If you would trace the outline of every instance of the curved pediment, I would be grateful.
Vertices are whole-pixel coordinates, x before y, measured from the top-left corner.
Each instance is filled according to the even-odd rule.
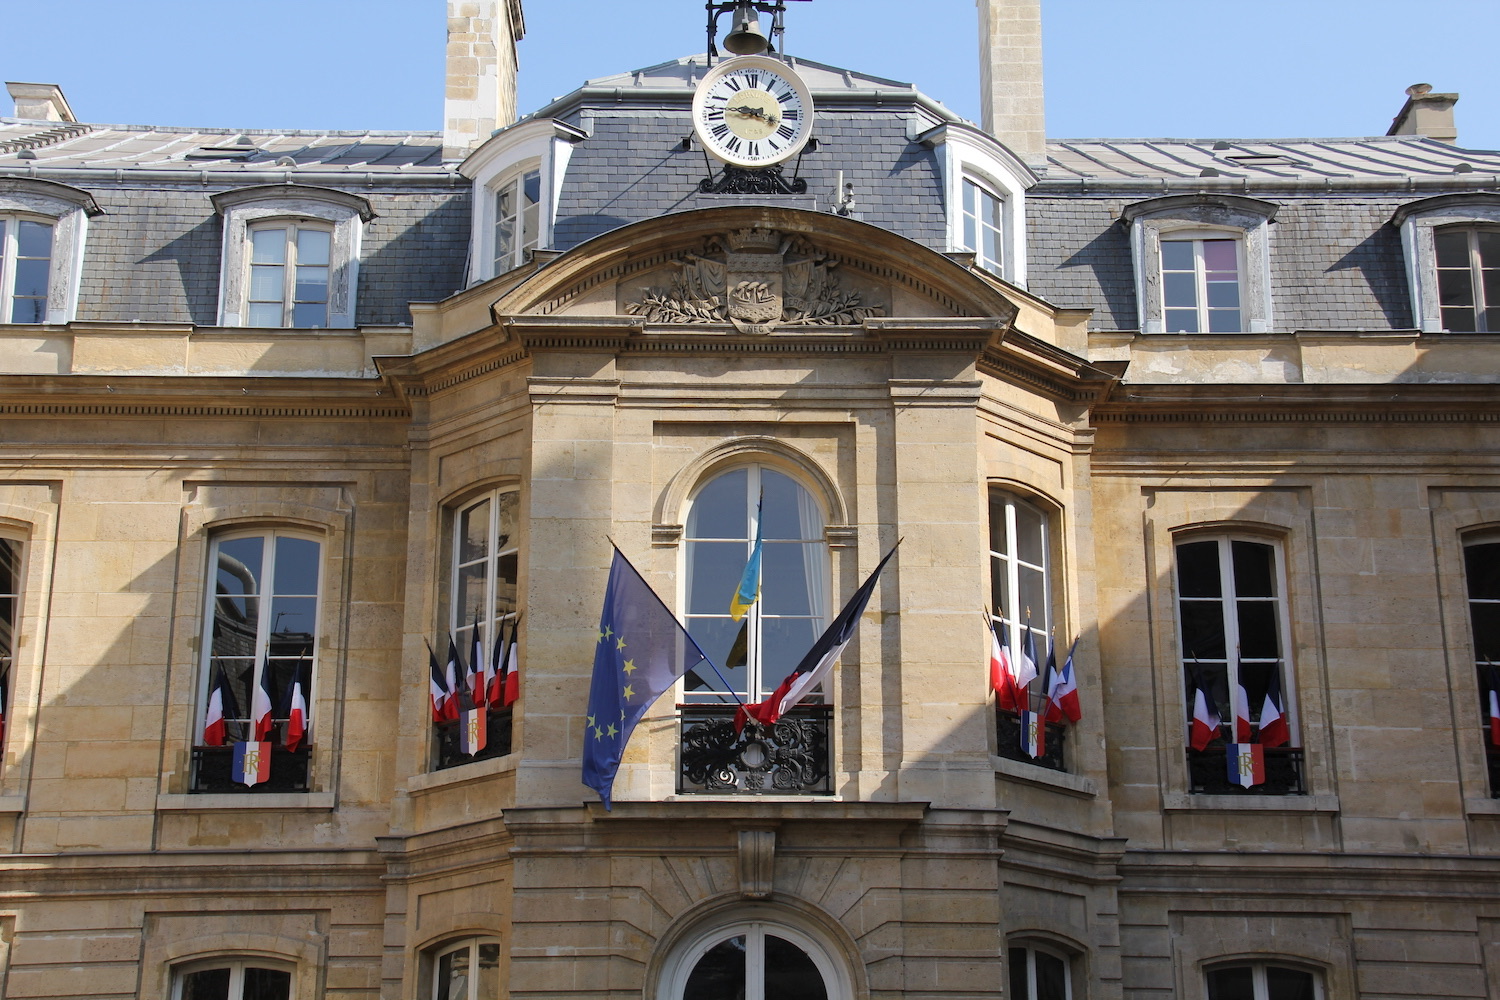
[[[493,304],[496,316],[632,317],[649,327],[687,328],[755,334],[809,332],[891,318],[1014,318],[1017,308],[1002,292],[1000,283],[977,274],[939,253],[878,227],[826,213],[757,206],[693,210],[623,227],[587,242],[548,263]]]

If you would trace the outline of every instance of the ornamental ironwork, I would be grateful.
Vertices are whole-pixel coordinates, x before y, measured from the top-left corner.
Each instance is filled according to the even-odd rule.
[[[508,755],[512,750],[512,740],[513,708],[486,711],[486,742],[484,748],[473,754],[463,753],[460,745],[459,720],[450,720],[434,723],[432,727],[435,745],[435,771],[473,762]]]
[[[1021,746],[1020,736],[1021,732],[1019,716],[1015,713],[996,708],[996,754],[1001,757],[1059,771],[1066,771],[1065,750],[1067,727],[1060,723],[1048,723],[1044,724],[1043,754],[1033,759]]]
[[[295,750],[289,750],[273,745],[268,779],[251,786],[240,783],[233,774],[232,760],[234,747],[229,745],[218,747],[193,747],[192,752],[192,782],[189,791],[194,794],[211,793],[259,794],[286,792],[306,792],[309,788],[311,746],[305,743]]]
[[[831,794],[829,740],[832,707],[827,705],[798,706],[770,727],[750,722],[738,733],[733,723],[736,706],[706,705],[679,705],[681,737],[678,791],[683,794],[778,795]]]
[[[1190,792],[1202,794],[1238,795],[1287,795],[1306,794],[1303,775],[1304,757],[1302,748],[1284,747],[1268,747],[1264,749],[1265,779],[1263,783],[1246,788],[1230,781],[1227,771],[1226,750],[1224,744],[1216,744],[1201,751],[1186,749]]]
[[[747,168],[726,164],[721,173],[716,177],[706,177],[699,182],[699,192],[710,194],[730,194],[753,195],[776,194],[798,195],[807,193],[807,183],[805,179],[795,176],[789,180],[784,175],[782,166],[778,165],[759,168]]]

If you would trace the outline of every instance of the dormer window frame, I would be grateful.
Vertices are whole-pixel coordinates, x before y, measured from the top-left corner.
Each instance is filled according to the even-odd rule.
[[[917,141],[933,149],[937,157],[944,190],[946,229],[944,250],[948,252],[976,252],[976,265],[1014,285],[1024,287],[1027,280],[1026,243],[1026,191],[1038,182],[1038,176],[1001,144],[971,125],[949,121],[915,137]],[[981,258],[980,247],[970,245],[965,233],[965,204],[966,183],[1000,200],[1001,224],[999,272]]]
[[[1423,334],[1450,333],[1443,321],[1436,246],[1438,231],[1480,230],[1500,226],[1500,193],[1463,193],[1437,196],[1406,204],[1397,209],[1390,221],[1401,233],[1414,324]],[[1474,333],[1488,337],[1497,331],[1453,331],[1461,334]]]
[[[1162,242],[1176,240],[1231,239],[1237,241],[1237,279],[1240,316],[1239,331],[1217,331],[1224,335],[1269,333],[1274,327],[1270,257],[1270,227],[1279,208],[1277,204],[1239,196],[1206,194],[1159,197],[1125,206],[1120,220],[1129,230],[1137,303],[1139,330],[1146,334],[1168,333],[1163,269]]]
[[[459,165],[459,172],[473,182],[468,285],[472,286],[501,275],[527,262],[529,250],[551,248],[561,188],[574,145],[587,137],[587,133],[556,119],[539,119],[520,122],[496,133]],[[516,226],[510,249],[498,247],[501,194],[508,190],[522,195],[530,173],[535,172],[539,180],[534,233],[525,232],[524,224]],[[523,207],[517,197],[517,222],[522,222]]]
[[[223,218],[223,236],[218,314],[220,327],[250,328],[253,231],[279,228],[291,230],[299,227],[324,230],[332,233],[327,268],[327,321],[316,328],[349,329],[356,327],[358,278],[364,224],[376,217],[366,198],[333,189],[287,184],[235,189],[212,196],[213,205]],[[288,303],[280,329],[293,329],[294,309]]]
[[[15,244],[13,228],[23,222],[39,223],[51,228],[45,302],[39,323],[59,325],[71,322],[76,318],[88,220],[103,213],[89,192],[62,184],[28,178],[0,178],[0,217],[7,219],[5,241]],[[15,247],[0,247],[0,293],[6,296],[5,308],[0,309],[0,322],[13,322],[11,297],[14,291]]]

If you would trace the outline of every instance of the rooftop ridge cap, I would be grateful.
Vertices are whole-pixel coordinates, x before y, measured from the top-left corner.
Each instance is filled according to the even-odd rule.
[[[378,130],[291,129],[248,128],[184,126],[168,126],[138,123],[64,123],[0,117],[0,124],[47,124],[53,126],[81,126],[93,131],[105,131],[109,130],[184,135],[232,135],[289,136],[293,137],[312,136],[347,138],[369,137],[384,138],[400,137],[441,140],[443,132],[402,129]]]

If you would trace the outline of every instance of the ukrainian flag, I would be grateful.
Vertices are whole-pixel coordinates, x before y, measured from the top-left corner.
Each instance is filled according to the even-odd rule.
[[[760,510],[758,504],[756,536],[751,554],[730,605],[730,614],[733,620],[737,621],[741,620],[758,598],[760,594],[762,541]]]

